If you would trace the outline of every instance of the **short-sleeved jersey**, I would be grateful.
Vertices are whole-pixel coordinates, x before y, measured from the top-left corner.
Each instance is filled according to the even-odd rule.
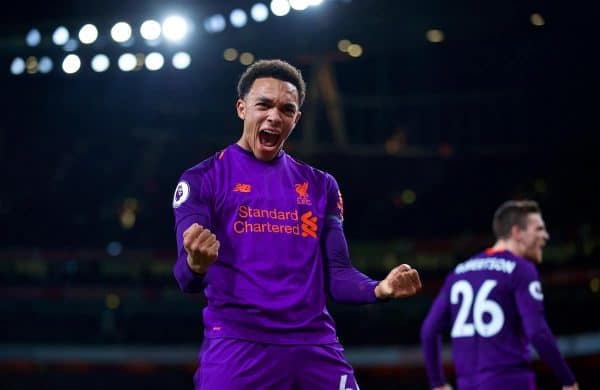
[[[544,319],[543,296],[538,274],[534,264],[507,251],[497,251],[488,250],[456,266],[446,279],[440,292],[434,302],[426,322],[427,326],[450,329],[453,359],[459,387],[475,386],[489,378],[501,374],[511,374],[528,371],[531,353],[524,323]]]
[[[195,222],[209,228],[221,243],[216,263],[210,266],[203,280],[207,302],[203,315],[206,338],[231,337],[269,343],[294,344],[330,343],[337,340],[333,321],[326,308],[324,270],[320,239],[326,219],[342,219],[341,198],[336,180],[330,175],[293,159],[282,151],[274,161],[265,162],[257,159],[249,152],[234,144],[183,173],[174,196],[173,203],[178,233]],[[182,236],[178,234],[179,256],[187,256],[182,249]]]

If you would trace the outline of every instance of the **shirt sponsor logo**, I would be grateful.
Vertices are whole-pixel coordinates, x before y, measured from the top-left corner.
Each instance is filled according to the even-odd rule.
[[[532,281],[529,285],[528,289],[531,296],[535,299],[539,301],[543,301],[543,295],[541,285],[542,284],[538,281]]]
[[[297,195],[298,193],[297,203],[301,205],[312,205],[311,201],[309,197],[308,190],[309,185],[308,181],[303,183],[295,184],[295,188]]]
[[[317,237],[316,233],[317,231],[317,217],[312,215],[312,211],[307,211],[306,213],[302,214],[301,218],[302,224],[301,226],[302,230],[302,237],[306,237],[309,236],[313,238]]]
[[[190,193],[190,189],[189,184],[185,181],[180,181],[176,187],[173,199],[173,208],[177,208],[183,204],[188,198]]]
[[[268,209],[253,208],[246,205],[241,205],[238,209],[238,219],[233,222],[233,229],[236,234],[257,233],[275,233],[317,238],[318,225],[317,224],[318,218],[308,211],[299,216],[298,210],[281,210],[276,208]]]
[[[251,184],[237,183],[234,185],[233,192],[237,192],[250,193],[251,191]]]

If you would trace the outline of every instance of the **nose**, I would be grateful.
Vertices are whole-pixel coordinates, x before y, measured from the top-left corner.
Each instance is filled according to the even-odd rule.
[[[274,124],[279,124],[281,121],[281,114],[277,108],[275,107],[274,107],[270,109],[267,116],[267,121]]]

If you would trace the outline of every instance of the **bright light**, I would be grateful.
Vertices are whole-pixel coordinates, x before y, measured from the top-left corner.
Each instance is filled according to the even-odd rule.
[[[231,24],[235,27],[240,28],[245,26],[247,22],[247,16],[245,12],[241,9],[237,8],[239,9],[234,9],[230,14],[230,20]]]
[[[273,14],[277,16],[282,16],[287,15],[290,11],[290,5],[288,1],[289,0],[272,0],[270,4],[270,7]]]
[[[98,54],[92,58],[91,65],[92,69],[96,72],[102,72],[106,71],[109,67],[110,65],[110,61],[108,57],[106,55],[102,54]]]
[[[25,70],[25,61],[20,57],[16,57],[12,62],[10,68],[10,70],[13,75],[17,75],[22,74]]]
[[[256,3],[251,9],[251,15],[253,19],[257,22],[261,22],[265,21],[268,17],[269,13],[268,7],[265,4],[261,3]]]
[[[308,0],[309,6],[319,6],[322,2],[324,0]]]
[[[72,52],[76,50],[79,46],[79,44],[77,40],[73,38],[71,38],[64,44],[63,49],[64,50],[68,52]]]
[[[49,57],[45,56],[41,57],[38,64],[38,68],[40,72],[44,74],[48,73],[52,70],[53,66],[53,62],[52,61]]]
[[[143,22],[140,28],[140,33],[143,38],[147,40],[155,40],[159,38],[161,33],[161,26],[159,22],[155,20],[148,20]]]
[[[137,64],[137,61],[136,56],[130,53],[125,53],[120,56],[118,60],[118,65],[121,70],[126,72],[134,70]]]
[[[37,46],[41,41],[41,36],[40,31],[34,28],[30,30],[26,36],[26,44],[31,47]]]
[[[62,68],[64,72],[68,74],[72,74],[76,72],[80,69],[81,65],[81,63],[80,59],[77,55],[73,54],[68,54],[65,58],[62,63]]]
[[[242,63],[244,65],[249,65],[253,63],[254,61],[254,56],[252,53],[248,52],[245,52],[241,54],[239,58],[241,64]]]
[[[186,35],[188,31],[188,25],[186,21],[182,17],[178,16],[170,16],[163,21],[162,28],[163,33],[166,39],[175,42],[181,41]]]
[[[349,47],[351,44],[351,42],[350,41],[346,39],[343,39],[338,42],[338,49],[343,52],[347,52]]]
[[[111,29],[110,33],[112,38],[115,42],[122,43],[127,41],[131,38],[132,30],[129,24],[125,22],[117,22]]]
[[[164,59],[163,55],[157,52],[152,52],[147,55],[145,59],[145,65],[147,69],[151,71],[155,71],[160,69],[163,67],[164,63]]]
[[[530,21],[532,24],[533,25],[539,27],[543,26],[545,23],[545,21],[542,15],[538,13],[533,13],[530,17]]]
[[[96,41],[96,40],[98,36],[98,31],[96,27],[92,24],[85,24],[80,30],[78,36],[80,41],[84,44],[91,44]]]
[[[232,48],[228,48],[224,51],[223,55],[225,60],[228,61],[235,61],[238,57],[238,52],[236,49]]]
[[[427,31],[426,36],[427,40],[432,43],[441,43],[444,39],[444,32],[438,29],[432,29]]]
[[[117,241],[113,241],[109,243],[108,242],[106,249],[107,253],[111,256],[118,256],[122,253],[123,247],[121,243]]]
[[[363,51],[362,46],[358,44],[350,44],[347,49],[347,53],[352,57],[359,57],[362,55]]]
[[[31,56],[26,59],[26,67],[27,73],[32,74],[36,73],[38,70],[38,61],[36,57],[35,56]]]
[[[173,55],[172,62],[173,66],[177,69],[184,69],[188,67],[191,63],[191,57],[188,53],[184,52],[178,52]]]
[[[61,46],[65,44],[69,39],[70,35],[68,31],[64,26],[59,26],[54,32],[52,36],[52,40],[56,45]]]
[[[204,21],[204,26],[205,30],[209,33],[215,33],[220,32],[224,30],[226,26],[226,22],[224,17],[220,14],[216,14],[211,16]]]
[[[309,4],[307,0],[289,0],[290,6],[295,10],[301,11],[306,9],[307,7],[308,9]]]

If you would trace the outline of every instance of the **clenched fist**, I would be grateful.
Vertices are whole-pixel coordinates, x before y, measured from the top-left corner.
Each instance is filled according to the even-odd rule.
[[[183,232],[183,245],[188,254],[187,262],[191,270],[196,273],[201,274],[205,273],[210,265],[216,261],[220,244],[215,235],[208,229],[204,228],[195,222]]]
[[[407,264],[402,264],[391,270],[385,279],[378,284],[375,289],[375,296],[380,299],[397,298],[412,296],[422,288],[422,285],[417,271],[413,269]]]

